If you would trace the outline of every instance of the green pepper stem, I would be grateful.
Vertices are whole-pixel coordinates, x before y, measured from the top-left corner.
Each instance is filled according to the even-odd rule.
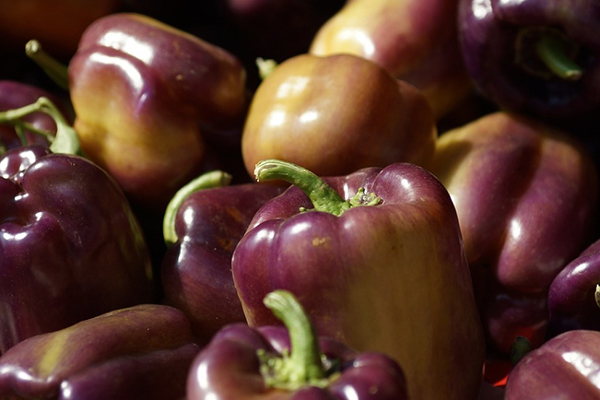
[[[40,97],[36,102],[19,108],[0,112],[0,123],[7,123],[16,127],[18,131],[25,129],[37,134],[41,134],[50,141],[50,149],[53,153],[72,154],[81,154],[80,144],[79,139],[75,131],[65,119],[60,111],[47,97]],[[22,120],[26,116],[36,112],[42,112],[52,117],[57,127],[56,134],[53,136],[47,132],[36,128]]]
[[[268,386],[291,390],[307,385],[322,386],[326,385],[326,374],[321,359],[321,355],[318,344],[318,339],[314,327],[302,306],[297,300],[292,293],[284,290],[275,290],[265,296],[264,303],[273,313],[276,317],[282,321],[288,330],[290,337],[291,350],[289,355],[284,353],[283,358],[277,359],[278,363],[274,363],[271,375],[266,374],[265,379]]]
[[[58,86],[65,90],[69,91],[68,67],[64,65],[44,51],[38,40],[30,40],[25,47],[26,55],[36,63]]]
[[[509,355],[510,359],[512,365],[516,365],[524,356],[532,350],[532,346],[530,340],[523,336],[517,336],[511,346]]]
[[[272,59],[264,59],[260,57],[256,59],[256,63],[261,80],[265,80],[275,69],[278,65],[276,61]]]
[[[313,204],[315,210],[326,212],[339,216],[351,207],[349,202],[345,200],[330,186],[315,174],[304,168],[291,163],[278,160],[269,159],[257,162],[254,172],[256,180],[259,182],[270,180],[284,180],[296,186],[304,192],[309,198]]]
[[[576,80],[582,77],[583,71],[566,53],[564,41],[560,39],[557,35],[550,34],[546,34],[541,36],[536,46],[536,51],[539,58],[550,71],[559,78],[567,80]]]
[[[600,284],[597,284],[596,286],[594,295],[596,304],[599,308],[600,306]]]
[[[171,247],[178,239],[175,229],[175,221],[177,212],[185,199],[194,192],[204,189],[226,186],[231,182],[232,176],[224,171],[215,170],[201,175],[179,189],[170,201],[166,208],[163,220],[163,235],[166,246]]]

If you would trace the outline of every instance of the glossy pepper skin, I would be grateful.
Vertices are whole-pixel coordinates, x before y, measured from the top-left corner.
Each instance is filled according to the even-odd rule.
[[[266,77],[258,88],[252,100],[242,135],[242,153],[247,172],[252,175],[256,162],[266,159],[278,159],[300,165],[319,175],[344,175],[364,167],[382,167],[395,162],[409,162],[420,164],[427,162],[432,155],[437,132],[431,110],[422,93],[411,85],[393,78],[388,72],[375,63],[353,55],[336,55],[325,57],[303,54],[287,60],[279,65]]]
[[[458,0],[348,0],[344,7],[323,25],[313,39],[309,52],[314,55],[323,56],[342,53],[347,53],[366,58],[381,65],[395,77],[412,84],[424,93],[432,108],[436,119],[445,115],[464,99],[472,86],[462,60],[458,39],[456,21],[458,6]]]
[[[562,0],[554,1],[532,0],[519,1],[493,0],[461,0],[459,11],[459,36],[466,67],[480,92],[502,108],[553,121],[573,121],[600,108],[600,6],[597,1]],[[539,51],[547,52],[553,46],[539,45],[541,37],[559,41],[557,48],[563,47],[560,58],[555,53],[549,57],[550,63],[543,63]],[[565,71],[579,70],[578,74],[552,72],[547,66],[570,65]]]
[[[553,335],[569,330],[584,329],[600,331],[600,308],[597,298],[597,286],[600,282],[600,240],[597,240],[564,267],[555,278],[550,286],[548,297],[548,305],[550,316],[550,328]]]
[[[69,64],[69,82],[71,99],[76,113],[75,128],[80,138],[83,150],[88,157],[112,174],[133,201],[151,208],[161,209],[181,186],[204,170],[212,152],[209,140],[221,146],[239,144],[239,132],[234,136],[236,128],[240,129],[246,109],[245,71],[236,57],[228,52],[201,39],[145,16],[128,13],[118,13],[96,20],[85,32],[81,38],[77,52]]]
[[[556,129],[533,120],[502,112],[495,112],[440,135],[433,164],[430,169],[446,187],[451,196],[457,212],[488,342],[498,350],[507,351],[517,335],[526,336],[536,348],[543,341],[548,322],[547,307],[548,290],[554,278],[591,240],[597,214],[598,190],[597,171],[590,157],[577,141]]]
[[[600,385],[597,378],[599,373],[600,357],[600,331],[574,330],[562,334],[546,342],[543,346],[528,353],[519,361],[509,375],[506,388],[505,399],[512,400],[529,399],[533,400],[552,399],[571,399],[592,400],[600,398]]]
[[[201,342],[207,342],[225,324],[246,321],[235,289],[231,272],[231,260],[234,249],[246,230],[254,214],[263,204],[283,191],[280,186],[251,183],[226,186],[231,177],[218,170],[204,174],[192,183],[183,187],[178,193],[183,193],[179,200],[177,194],[167,208],[165,215],[165,239],[168,245],[161,267],[161,280],[165,304],[176,307],[184,312],[191,322],[194,333]]]
[[[103,399],[167,399],[178,400],[184,397],[187,372],[199,349],[192,335],[189,322],[180,310],[162,305],[143,304],[110,312],[78,323],[63,329],[29,338],[12,348],[0,358],[0,398],[26,398],[98,400]]]
[[[221,329],[195,359],[189,374],[187,390],[188,400],[262,399],[331,400],[407,400],[406,380],[401,366],[385,354],[373,352],[356,352],[343,343],[330,338],[316,335],[301,306],[294,304],[294,312],[287,311],[282,295],[292,295],[284,291],[275,291],[264,298],[267,305],[275,299],[280,305],[269,305],[285,315],[281,318],[286,326],[267,326],[254,329],[245,324],[230,324]],[[286,321],[285,313],[289,319],[293,315],[294,321]]]
[[[483,337],[455,210],[447,192],[432,174],[414,164],[398,163],[382,168],[366,168],[345,176],[325,178],[326,185],[313,175],[296,166],[290,170],[280,168],[281,161],[270,160],[257,164],[256,175],[259,181],[301,175],[291,188],[266,204],[256,213],[248,231],[235,249],[232,264],[233,277],[248,323],[254,327],[277,323],[262,303],[262,299],[271,289],[291,290],[312,317],[318,333],[343,341],[358,351],[374,350],[384,352],[398,361],[406,372],[410,399],[475,399],[481,379],[484,354]],[[315,191],[310,200],[303,192]],[[304,186],[307,180],[313,183],[308,190]],[[345,211],[332,213],[334,207]]]
[[[154,300],[154,283],[148,250],[141,230],[123,193],[111,176],[88,160],[76,155],[53,153],[54,149],[38,145],[31,145],[12,149],[0,156],[0,276],[0,353],[31,336],[63,328],[76,322],[111,310]],[[53,144],[61,143],[66,123],[63,119]]]

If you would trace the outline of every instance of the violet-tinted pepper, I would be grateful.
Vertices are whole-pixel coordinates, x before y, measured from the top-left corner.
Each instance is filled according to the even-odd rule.
[[[410,83],[422,91],[432,107],[436,119],[447,114],[464,99],[472,86],[470,79],[464,66],[458,41],[456,18],[459,0],[348,0],[342,9],[326,22],[316,34],[309,50],[310,54],[322,56],[344,53],[356,55],[378,63],[387,70],[396,78]]]
[[[388,354],[399,362],[406,373],[410,398],[419,399],[466,399],[475,397],[481,380],[484,360],[484,343],[457,217],[448,192],[432,174],[413,164],[399,163],[383,168],[367,168],[348,175],[322,180],[303,168],[276,160],[268,160],[257,164],[256,175],[259,181],[271,179],[288,180],[296,185],[263,206],[256,214],[248,230],[235,249],[232,264],[233,277],[248,323],[254,327],[278,323],[262,303],[264,296],[274,289],[285,289],[294,293],[310,315],[319,334],[332,336],[359,351],[374,350]]]
[[[507,351],[517,335],[525,336],[537,347],[544,339],[548,321],[546,296],[550,285],[555,277],[591,240],[597,215],[598,193],[598,173],[590,157],[580,143],[557,129],[534,120],[503,112],[496,112],[440,135],[431,170],[445,186],[452,197],[459,219],[476,292],[489,343],[498,350]]]
[[[578,256],[559,272],[551,284],[548,295],[548,307],[550,315],[550,331],[552,335],[568,330],[579,329],[600,330],[600,302],[598,286],[600,282],[600,239],[589,246]]]
[[[76,322],[115,309],[154,300],[153,278],[149,255],[142,232],[123,193],[111,176],[90,161],[76,155],[55,153],[77,150],[77,143],[64,138],[76,139],[76,134],[47,99],[41,98],[34,105],[0,113],[0,120],[15,123],[20,115],[40,111],[52,115],[58,127],[50,148],[34,145],[11,149],[0,160],[0,353],[31,336],[63,328]]]
[[[325,337],[318,337],[307,314],[291,293],[284,291],[275,291],[265,296],[265,303],[287,326],[267,326],[253,329],[244,324],[232,324],[221,329],[195,359],[189,374],[187,390],[187,400],[266,399],[327,400],[402,400],[408,398],[405,377],[401,366],[385,354],[373,352],[357,353],[341,342]]]
[[[466,67],[480,91],[503,109],[530,114],[540,118],[556,121],[572,120],[600,109],[600,5],[597,1],[581,0],[524,0],[518,1],[496,0],[461,0],[459,12],[459,34]]]
[[[90,25],[81,38],[77,52],[69,63],[69,79],[70,95],[76,114],[74,127],[81,139],[83,150],[88,157],[113,175],[131,199],[147,207],[162,209],[178,189],[191,179],[206,170],[206,163],[215,153],[214,149],[229,141],[238,146],[247,103],[245,71],[237,58],[225,50],[151,18],[136,14],[120,13],[100,18]]]
[[[202,341],[207,341],[224,325],[235,322],[245,322],[245,318],[235,289],[231,272],[231,259],[234,249],[246,230],[254,214],[262,204],[284,191],[280,186],[258,184],[254,183],[226,186],[232,176],[220,171],[215,171],[204,174],[181,189],[168,205],[165,215],[164,237],[168,247],[161,266],[161,280],[165,303],[181,309],[190,319],[194,333]]]
[[[187,374],[192,361],[199,351],[191,331],[189,322],[181,311],[167,306],[145,304],[117,310],[83,321],[63,329],[29,338],[13,347],[0,358],[0,398],[24,398],[73,400],[112,399],[135,399],[178,400],[184,397]]]
[[[533,400],[562,399],[594,400],[600,398],[600,383],[598,379],[600,372],[600,331],[574,330],[562,334],[549,340],[540,347],[526,354],[515,366],[508,376],[505,395],[505,400],[520,400],[524,399]]]

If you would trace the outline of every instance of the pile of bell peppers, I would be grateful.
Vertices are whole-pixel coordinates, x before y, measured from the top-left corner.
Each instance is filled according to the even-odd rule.
[[[600,228],[600,6],[596,1],[412,0],[208,0],[195,5],[182,1],[93,0],[83,14],[73,0],[59,0],[52,10],[41,1],[18,7],[2,6],[0,92],[0,399],[119,399],[204,400],[227,399],[470,400],[600,398]],[[59,30],[44,24],[50,18],[65,22]]]

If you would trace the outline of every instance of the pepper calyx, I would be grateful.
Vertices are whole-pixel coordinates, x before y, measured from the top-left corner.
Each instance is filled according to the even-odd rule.
[[[373,193],[367,194],[364,188],[359,189],[356,195],[352,198],[348,200],[343,199],[337,192],[322,179],[310,171],[293,163],[272,159],[260,161],[256,164],[254,172],[256,180],[259,182],[271,180],[284,180],[299,188],[302,192],[306,194],[313,204],[315,211],[320,211],[327,212],[336,216],[340,216],[346,211],[351,208],[359,206],[370,206],[380,204],[382,200]],[[309,211],[304,209],[300,211]]]
[[[290,337],[291,349],[279,355],[267,352],[263,349],[256,351],[260,362],[260,372],[263,377],[266,387],[293,391],[303,387],[310,386],[325,387],[338,376],[337,372],[328,375],[328,371],[323,360],[324,356],[320,353],[317,334],[307,314],[301,305],[291,292],[284,290],[275,290],[265,296],[264,303],[273,313],[276,317],[282,321],[288,330]]]

